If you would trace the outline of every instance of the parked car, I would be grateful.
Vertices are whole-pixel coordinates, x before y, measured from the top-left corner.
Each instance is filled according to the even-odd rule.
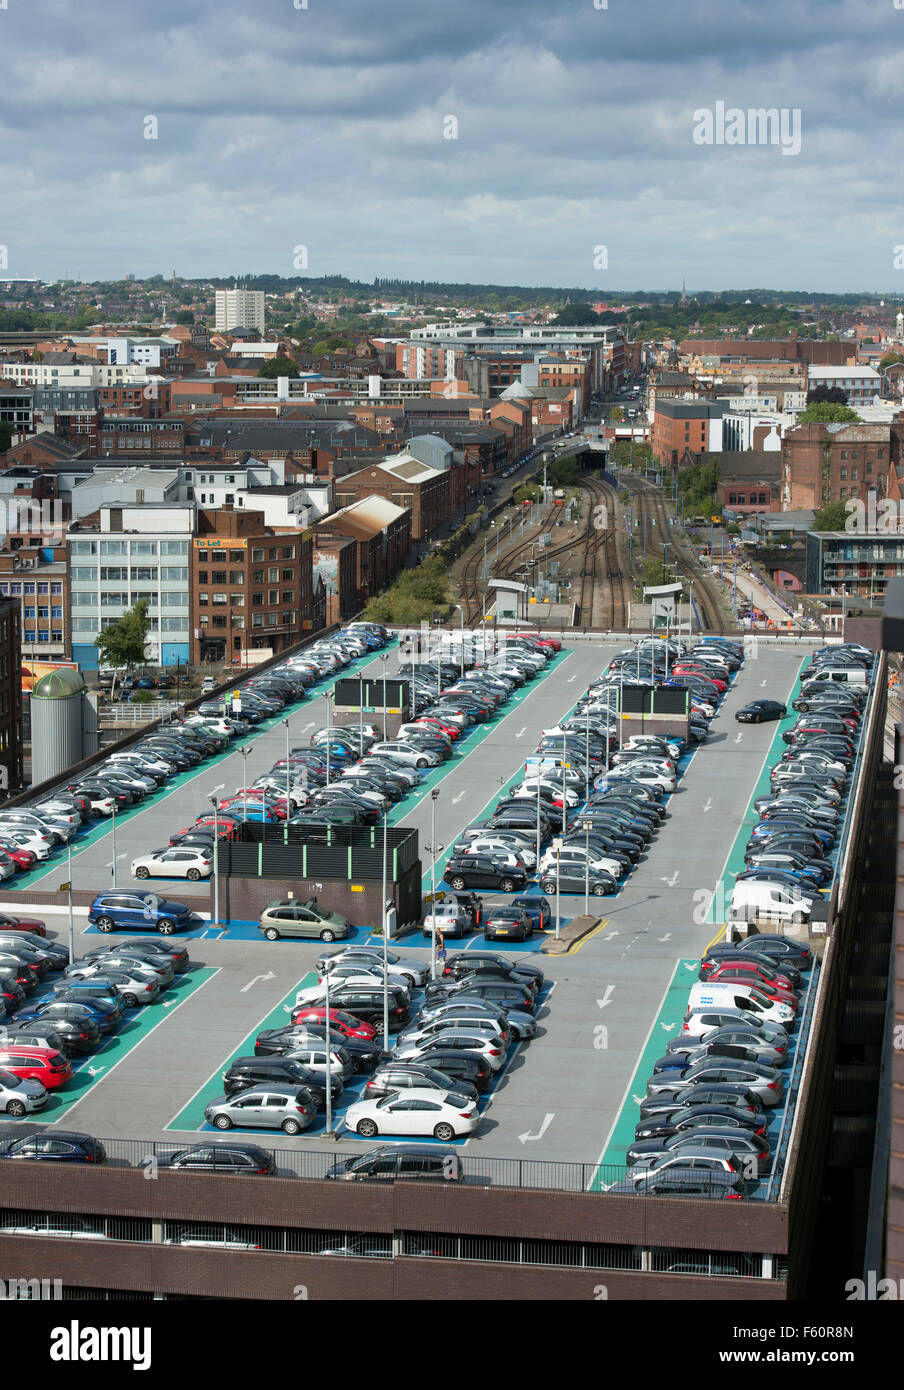
[[[273,900],[262,912],[257,928],[268,940],[273,941],[283,938],[314,938],[327,942],[346,937],[351,929],[346,918],[319,905],[315,896],[303,902],[292,900]]]
[[[318,1109],[315,1098],[307,1088],[301,1087],[269,1084],[264,1087],[254,1087],[231,1096],[224,1096],[205,1106],[205,1119],[219,1129],[225,1130],[236,1126],[280,1129],[291,1136],[300,1133],[314,1122]]]
[[[404,1092],[396,1092],[376,1100],[364,1099],[349,1106],[345,1115],[345,1126],[365,1138],[373,1138],[379,1134],[431,1136],[443,1142],[473,1133],[480,1121],[476,1102],[451,1092],[444,1094],[428,1088],[412,1088]]]

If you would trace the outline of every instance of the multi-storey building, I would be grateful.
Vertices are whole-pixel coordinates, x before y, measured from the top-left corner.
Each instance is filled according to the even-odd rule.
[[[7,364],[0,364],[0,422],[8,423],[11,427],[14,435],[32,433],[34,429],[34,392],[27,388],[2,384],[2,378],[8,375]]]
[[[675,468],[688,449],[697,453],[721,451],[723,406],[699,401],[659,400],[656,405],[652,431],[652,456],[664,467]]]
[[[127,505],[101,505],[93,523],[79,522],[68,533],[71,597],[72,657],[85,669],[98,669],[98,654],[94,639],[99,632],[123,616],[138,600],[148,600],[149,624],[147,650],[149,663],[165,666],[188,662],[192,630],[189,581],[189,553],[195,521],[195,504],[159,503]]]
[[[819,532],[809,531],[806,536],[806,590],[810,593],[829,593],[850,597],[854,596],[876,603],[884,599],[889,580],[904,577],[904,533],[877,533]]]
[[[245,665],[250,650],[284,651],[314,629],[313,548],[311,533],[296,528],[283,530],[267,526],[262,511],[238,511],[226,504],[216,512],[201,508],[191,549],[191,594],[195,623],[191,646],[193,662],[225,661]]]
[[[242,327],[263,333],[265,326],[265,292],[236,289],[231,290],[216,290],[215,295],[215,328],[218,333],[229,332],[235,328]]]
[[[880,496],[896,489],[892,485],[892,456],[896,444],[899,427],[887,424],[825,424],[809,423],[795,426],[785,431],[782,441],[782,506],[784,510],[820,509],[830,502],[860,497],[865,500],[868,490],[876,489]]]
[[[20,605],[13,599],[1,599],[0,604],[0,765],[3,789],[12,792],[24,786],[23,757],[22,680],[21,673],[22,657],[20,637]]]
[[[848,406],[854,407],[870,405],[879,395],[881,386],[881,375],[874,369],[867,366],[850,364],[843,366],[810,366],[808,376],[808,387],[810,391],[821,389],[841,389],[846,393]]]
[[[20,614],[20,632],[22,653],[25,658],[44,660],[69,657],[70,643],[70,596],[68,550],[65,544],[45,547],[25,546],[0,552],[0,594],[18,607]]]
[[[591,389],[595,391],[620,386],[625,377],[626,365],[624,328],[619,325],[569,327],[566,319],[550,324],[522,325],[461,324],[455,321],[442,322],[411,330],[411,344],[431,343],[438,346],[477,351],[509,351],[533,354],[549,351],[588,351],[592,365]]]

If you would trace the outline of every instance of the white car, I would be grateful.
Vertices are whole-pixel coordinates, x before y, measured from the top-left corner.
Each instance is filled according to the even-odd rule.
[[[532,871],[536,866],[537,858],[536,849],[524,844],[489,836],[471,841],[466,853],[471,854],[485,854],[500,858],[505,857],[505,868],[523,867]]]
[[[210,853],[200,848],[174,846],[169,848],[155,851],[149,854],[140,856],[133,860],[130,867],[132,876],[138,879],[147,879],[152,877],[183,878],[194,880],[210,877],[213,868]]]
[[[472,929],[470,916],[460,907],[454,903],[437,903],[434,909],[423,917],[422,925],[425,933],[429,935],[434,930],[440,931],[447,936],[463,936],[470,933]]]
[[[383,976],[382,959],[372,964],[361,960],[346,962],[338,961],[321,973],[321,983],[325,973],[329,975],[331,988],[338,988],[350,981],[355,984],[366,978],[370,984],[376,983],[382,988]],[[408,992],[411,986],[409,976],[398,972],[390,966],[387,971],[388,987]]]
[[[442,760],[440,754],[428,748],[419,748],[402,740],[392,740],[386,742],[375,744],[368,750],[370,754],[378,756],[387,755],[393,759],[421,769],[431,766],[437,766]]]
[[[394,1061],[426,1060],[426,1054],[431,1047],[441,1047],[477,1053],[487,1062],[493,1072],[499,1071],[506,1063],[506,1045],[491,1025],[482,1027],[462,1026],[445,1030],[441,1039],[409,1043],[400,1039],[393,1050],[392,1057]]]
[[[27,831],[17,831],[3,830],[0,834],[0,838],[17,848],[26,849],[35,854],[38,861],[46,859],[50,856],[52,849],[50,841],[34,833]]]
[[[376,967],[382,973],[383,963],[383,953],[380,947],[369,948],[356,946],[343,948],[318,958],[316,966],[320,972],[332,969],[334,964],[358,962],[362,969],[369,970]],[[412,957],[401,957],[390,950],[387,954],[387,960],[390,967],[403,976],[415,987],[423,986],[430,976],[430,968],[425,962]]]
[[[434,1089],[414,1087],[374,1100],[361,1100],[349,1106],[345,1115],[345,1126],[367,1140],[381,1134],[421,1137],[433,1137],[444,1142],[473,1133],[480,1120],[476,1101],[453,1098],[452,1093],[443,1094]]]
[[[582,873],[588,862],[591,870],[607,873],[617,880],[622,876],[624,869],[620,862],[605,856],[600,856],[591,849],[589,856],[583,846],[566,846],[558,854],[552,850],[547,850],[540,862],[539,878],[555,876],[558,864],[562,872],[577,867]]]

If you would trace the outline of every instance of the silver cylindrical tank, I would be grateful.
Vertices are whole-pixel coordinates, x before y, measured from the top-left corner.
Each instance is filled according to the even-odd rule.
[[[31,706],[32,784],[37,785],[49,778],[59,776],[82,759],[83,706],[85,683],[80,673],[72,668],[62,667],[47,674],[37,682],[32,693]]]

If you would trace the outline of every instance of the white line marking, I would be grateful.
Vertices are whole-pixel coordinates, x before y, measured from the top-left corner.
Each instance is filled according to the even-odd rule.
[[[265,974],[261,974],[254,977],[241,988],[239,992],[248,992],[257,981],[275,979],[276,977],[274,972],[270,971]]]
[[[112,1065],[106,1073],[104,1079],[108,1079],[114,1070],[126,1060],[165,1022],[172,1017],[172,1013],[163,1016],[132,1048],[128,1049],[120,1059]],[[214,967],[212,973],[198,988],[177,1003],[176,1008],[180,1007],[193,998],[221,971],[222,967]],[[71,1106],[59,1118],[64,1119],[93,1092],[89,1090]],[[55,1124],[60,1120],[51,1120],[44,1123]]]
[[[521,1143],[523,1144],[528,1141],[536,1141],[542,1139],[556,1112],[546,1114],[537,1134],[532,1134],[525,1132],[518,1136]]]
[[[516,734],[516,738],[520,738],[524,735],[527,730],[527,725]]]

